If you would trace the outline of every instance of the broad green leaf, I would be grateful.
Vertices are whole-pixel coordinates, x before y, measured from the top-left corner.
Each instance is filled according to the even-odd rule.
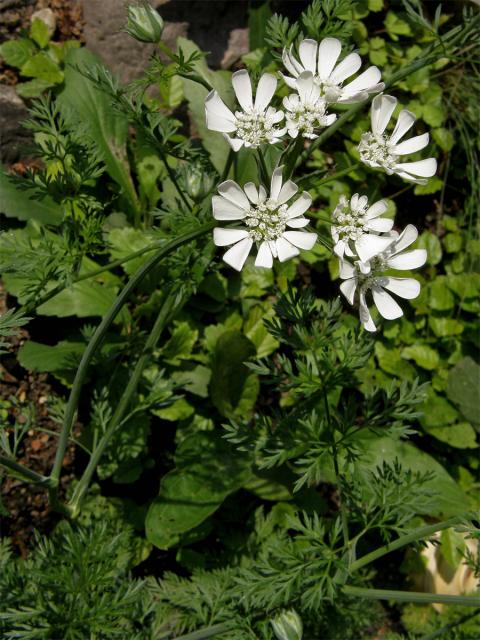
[[[400,35],[404,36],[404,35],[408,36],[412,34],[411,29],[408,23],[401,19],[397,14],[392,11],[388,11],[386,18],[384,22],[387,32],[394,41],[398,40]]]
[[[382,10],[384,5],[384,0],[368,0],[368,8],[370,11],[377,12]]]
[[[64,78],[64,74],[56,63],[44,52],[40,52],[32,57],[22,66],[20,71],[21,75],[35,78],[54,84],[59,84],[63,82]]]
[[[428,321],[429,325],[436,337],[443,337],[462,334],[464,330],[464,325],[461,321],[451,318],[437,317],[429,316]]]
[[[213,403],[222,416],[228,417],[232,416],[241,399],[243,390],[248,374],[248,368],[243,363],[256,354],[255,345],[245,336],[234,329],[223,333],[219,338],[215,346],[212,359],[212,377],[210,385],[210,395]]]
[[[251,473],[249,460],[225,442],[217,431],[197,432],[184,440],[177,450],[175,457],[177,468],[165,475],[161,482],[159,495],[150,506],[145,523],[147,539],[161,549],[168,549],[178,544],[183,534],[195,528],[218,509],[227,496],[242,487],[247,481]]]
[[[455,140],[454,136],[451,130],[441,127],[432,130],[432,137],[442,150],[449,151],[454,147]]]
[[[251,51],[265,46],[265,41],[264,41],[267,23],[272,14],[270,6],[270,1],[267,0],[257,8],[249,7],[249,17],[248,21],[249,37],[249,47]]]
[[[67,65],[65,73],[65,86],[58,98],[58,103],[66,120],[76,127],[81,123],[86,133],[95,144],[106,166],[108,173],[120,187],[123,195],[127,200],[131,214],[135,217],[139,209],[138,198],[131,178],[127,156],[126,143],[128,128],[128,121],[126,117],[112,109],[111,101],[107,94],[98,89],[93,83],[78,71],[76,67],[83,68],[101,64],[98,58],[86,49],[71,49],[67,56]]]
[[[449,399],[457,405],[463,416],[470,422],[476,425],[480,425],[480,366],[470,357],[465,357],[456,364],[450,371],[447,386],[447,395]]]
[[[29,340],[18,350],[18,359],[21,365],[26,369],[30,371],[53,372],[76,369],[86,346],[84,342],[78,342],[62,341],[53,346],[43,344]]]
[[[273,317],[273,308],[266,309],[261,306],[256,306],[250,310],[249,315],[244,324],[244,334],[250,339],[257,349],[257,357],[260,358],[266,357],[275,351],[279,345],[278,341],[268,332],[265,326],[264,320]]]
[[[450,565],[453,570],[457,571],[465,556],[465,547],[466,547],[464,534],[461,533],[452,528],[453,529],[447,529],[442,531],[440,536],[441,544],[440,542],[441,553]]]
[[[54,86],[54,83],[42,79],[36,78],[30,81],[22,82],[18,83],[15,88],[18,95],[23,98],[35,98],[40,96],[48,89]]]
[[[427,398],[420,408],[423,413],[420,419],[421,424],[425,427],[443,427],[454,423],[459,418],[459,414],[453,405],[449,403],[445,397],[437,395],[430,387],[427,393]]]
[[[428,370],[432,370],[436,369],[439,363],[439,356],[437,351],[424,344],[418,344],[404,348],[401,353],[402,357],[411,360],[413,360],[421,367]]]
[[[412,379],[416,376],[415,368],[402,357],[399,349],[395,348],[389,348],[385,346],[380,342],[375,342],[375,352],[380,368],[384,371],[390,374],[403,379]]]
[[[451,309],[454,307],[455,301],[454,297],[447,285],[447,280],[446,276],[437,276],[428,286],[429,304],[432,309],[439,311],[443,311]]]
[[[35,220],[43,224],[58,225],[61,223],[63,217],[60,208],[54,201],[47,197],[40,200],[35,194],[30,191],[17,189],[7,174],[0,170],[0,212],[8,217],[12,217],[22,220]]]
[[[414,191],[415,195],[429,195],[437,192],[441,190],[443,186],[443,182],[438,176],[434,176],[429,179],[427,183],[424,185],[419,184],[415,185]]]
[[[111,257],[115,260],[122,259],[152,244],[153,240],[151,236],[144,231],[128,226],[112,229],[108,235],[108,244],[110,248]],[[145,254],[124,263],[122,267],[127,274],[132,275],[147,258],[149,254]]]
[[[20,68],[33,56],[36,50],[35,46],[29,39],[24,38],[16,40],[10,40],[3,43],[0,47],[0,57],[2,57],[9,66]]]
[[[49,42],[50,38],[49,29],[46,23],[42,20],[35,18],[32,23],[30,29],[30,35],[31,39],[37,43],[40,48],[45,48]]]
[[[462,249],[463,241],[463,236],[459,233],[449,233],[443,238],[443,243],[445,250],[449,253],[456,253]]]
[[[187,402],[184,398],[180,398],[168,407],[152,410],[152,413],[156,416],[167,421],[176,422],[190,417],[194,412],[194,407]]]
[[[435,516],[449,516],[460,515],[468,511],[470,507],[468,498],[442,465],[431,456],[408,443],[390,438],[379,438],[369,435],[364,438],[364,458],[360,464],[366,465],[368,469],[381,465],[385,461],[392,464],[397,458],[405,470],[410,469],[414,472],[424,472],[431,471],[434,475],[433,479],[425,484],[425,488],[434,493],[429,511],[424,515]]]
[[[208,94],[207,89],[194,81],[184,79],[184,93],[189,105],[193,121],[205,147],[209,153],[214,166],[221,174],[224,168],[230,148],[228,143],[221,133],[209,131],[206,126],[205,117],[205,99]],[[224,71],[213,72],[209,69],[204,59],[193,63],[194,70],[215,89],[219,92],[220,98],[231,108],[234,102],[234,94],[230,79],[231,73]],[[180,36],[177,41],[179,47],[187,58],[194,52],[201,51],[193,42]]]
[[[424,231],[420,236],[417,243],[417,247],[426,249],[427,253],[427,264],[432,265],[436,265],[441,261],[442,257],[442,250],[439,238],[435,235],[428,231]]]
[[[193,394],[204,398],[208,397],[208,388],[211,378],[211,371],[209,368],[202,365],[198,365],[190,369],[178,371],[175,371],[171,376],[174,381],[188,391]]]
[[[470,423],[466,422],[459,423],[441,427],[435,427],[423,428],[427,433],[440,441],[444,442],[455,448],[462,449],[474,449],[478,447],[476,440],[476,432]]]
[[[198,338],[198,331],[191,328],[188,322],[180,322],[176,321],[174,325],[171,336],[161,350],[161,356],[164,361],[172,365],[179,365],[181,360],[189,358],[193,348]]]

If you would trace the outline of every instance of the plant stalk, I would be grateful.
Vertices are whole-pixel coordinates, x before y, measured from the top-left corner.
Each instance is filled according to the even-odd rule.
[[[342,589],[344,594],[351,596],[369,599],[380,600],[393,600],[399,602],[413,602],[423,604],[438,603],[477,607],[480,606],[480,595],[470,596],[452,595],[417,592],[401,591],[381,589],[365,588],[346,585]]]
[[[232,628],[228,624],[222,623],[197,631],[193,632],[177,637],[173,640],[204,640],[208,638],[216,636],[227,631]]]
[[[50,482],[50,478],[32,470],[25,466],[6,456],[0,454],[0,465],[13,472],[21,476],[23,480],[31,483],[48,486]]]

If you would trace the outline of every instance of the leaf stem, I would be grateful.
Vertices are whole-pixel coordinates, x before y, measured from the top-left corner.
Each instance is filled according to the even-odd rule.
[[[257,155],[259,167],[263,183],[268,191],[269,185],[269,176],[264,156],[262,151],[259,146],[257,149]]]
[[[25,481],[46,486],[48,486],[50,482],[50,478],[38,473],[8,457],[0,454],[0,465],[15,473],[16,474],[21,476]]]
[[[378,600],[393,600],[399,602],[411,602],[428,604],[433,603],[454,604],[458,605],[480,607],[480,595],[468,596],[440,594],[379,589],[357,587],[348,585],[344,585],[342,588],[343,593],[350,596]]]
[[[329,182],[337,179],[346,175],[347,175],[361,166],[361,162],[357,162],[340,171],[333,174],[328,175],[315,184],[313,184],[310,186],[317,188]],[[297,180],[297,185],[305,181],[308,181],[317,174],[317,176],[319,172],[314,172]]]
[[[55,460],[51,475],[52,481],[58,486],[61,469],[70,433],[74,422],[83,383],[85,379],[88,367],[96,351],[102,343],[108,329],[135,288],[158,263],[162,259],[182,245],[198,238],[212,230],[215,225],[214,221],[210,222],[167,243],[153,256],[142,264],[119,294],[111,307],[97,328],[85,350],[75,376],[66,409]]]
[[[162,148],[159,145],[157,148],[160,156],[166,168],[169,177],[175,188],[177,192],[187,209],[191,209],[192,206],[185,194],[183,189],[182,191],[176,177],[175,173],[168,163],[168,160]]]
[[[177,637],[173,640],[204,640],[208,638],[213,637],[220,634],[226,632],[232,628],[226,623],[222,623],[209,627]]]

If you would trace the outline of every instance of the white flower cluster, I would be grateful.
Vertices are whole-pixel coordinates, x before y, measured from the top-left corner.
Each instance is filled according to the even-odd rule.
[[[341,43],[335,38],[325,38],[319,43],[310,39],[303,40],[298,47],[298,60],[290,48],[283,51],[283,62],[289,75],[280,74],[286,85],[295,92],[283,98],[283,110],[270,106],[277,87],[277,77],[267,72],[260,77],[254,99],[251,78],[245,69],[232,74],[232,84],[239,106],[234,112],[227,107],[216,91],[210,91],[205,102],[207,128],[222,133],[236,153],[242,146],[255,149],[264,144],[277,144],[283,137],[315,139],[321,128],[331,126],[338,116],[327,111],[331,106],[362,101],[384,89],[379,68],[371,66],[348,82],[360,69],[362,62],[357,53],[350,53],[340,61]],[[340,260],[341,291],[352,305],[358,292],[361,322],[368,331],[376,330],[365,297],[371,294],[381,316],[390,319],[402,316],[402,310],[387,290],[403,298],[415,298],[421,287],[416,280],[385,275],[387,269],[411,269],[422,266],[427,258],[424,250],[403,251],[417,239],[418,231],[409,224],[401,235],[392,230],[393,220],[383,216],[388,205],[382,200],[369,205],[367,196],[356,193],[349,199],[342,196],[332,215],[333,250]],[[257,244],[256,267],[272,268],[274,257],[282,262],[299,254],[300,249],[312,249],[317,239],[317,233],[294,230],[306,227],[309,221],[304,215],[313,199],[305,192],[288,205],[299,189],[290,179],[283,183],[283,167],[277,167],[272,174],[269,195],[264,186],[247,183],[243,188],[230,179],[222,183],[212,201],[214,219],[235,223],[231,228],[216,227],[213,232],[215,245],[230,247],[223,256],[224,262],[241,271],[253,245]],[[422,150],[429,142],[428,132],[400,141],[415,123],[415,116],[407,110],[401,110],[392,133],[386,131],[397,104],[395,97],[380,94],[373,99],[371,113],[371,131],[363,133],[358,148],[360,160],[369,167],[383,169],[388,175],[395,174],[408,181],[423,184],[436,172],[437,164],[434,158],[404,163],[402,156]]]

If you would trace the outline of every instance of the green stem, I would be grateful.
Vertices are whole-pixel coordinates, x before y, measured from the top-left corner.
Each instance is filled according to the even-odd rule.
[[[268,191],[269,188],[269,182],[270,184],[269,176],[264,156],[262,151],[259,146],[257,149],[257,156],[262,180]]]
[[[327,176],[316,183],[311,185],[316,188],[320,187],[329,182],[349,174],[356,169],[361,166],[361,162],[357,162],[340,171],[333,174]],[[314,172],[306,176],[305,176],[297,180],[297,184],[301,184],[302,182],[306,182],[311,180],[311,178],[315,177],[315,174],[320,172]],[[322,172],[324,170],[319,170]]]
[[[409,544],[429,537],[439,531],[453,527],[462,520],[457,517],[453,517],[445,521],[419,528],[406,535],[400,537],[396,540],[373,551],[363,556],[354,562],[350,568],[351,572],[357,571],[378,559],[391,552],[401,548]]]
[[[479,615],[480,613],[480,609],[478,610],[461,616],[454,621],[445,625],[439,629],[432,633],[422,637],[420,640],[434,640],[440,637],[445,633],[450,630]]]
[[[94,473],[109,442],[119,425],[137,388],[142,374],[151,357],[152,353],[167,322],[175,304],[176,308],[181,307],[181,302],[174,304],[177,297],[169,292],[147,340],[142,354],[139,358],[130,377],[126,387],[105,432],[95,448],[88,464],[73,493],[69,506],[74,514],[78,513],[79,505],[88,488]]]
[[[81,389],[87,373],[87,369],[95,353],[102,343],[108,329],[135,288],[158,263],[166,256],[182,245],[198,238],[212,230],[215,225],[214,221],[210,222],[165,244],[155,255],[141,265],[119,294],[93,335],[83,355],[75,376],[66,409],[55,460],[51,475],[53,482],[58,485],[62,465],[70,434],[75,418],[80,396]]]
[[[229,172],[233,162],[235,156],[235,152],[231,149],[230,149],[225,166],[220,179],[220,182],[227,180]]]
[[[199,75],[198,74],[186,73],[182,73],[180,71],[178,75],[188,80],[190,80],[197,83],[201,85],[209,91],[209,92],[213,90],[213,87],[203,78]]]
[[[301,152],[304,146],[304,139],[300,136],[298,136],[295,141],[291,149],[285,153],[285,160],[284,181],[290,179],[293,173],[299,159],[302,155]]]
[[[437,603],[448,604],[452,604],[477,607],[480,606],[480,595],[470,596],[452,595],[415,592],[365,588],[346,585],[342,589],[343,593],[350,596],[378,600],[393,600],[399,602],[413,602],[423,604]]]
[[[228,624],[222,623],[194,632],[189,633],[178,637],[173,640],[204,640],[211,637],[218,635],[227,631],[232,628]]]
[[[8,457],[0,454],[0,466],[2,466],[22,477],[23,480],[36,484],[39,484],[48,486],[50,482],[49,478],[30,469],[20,464]]]
[[[174,186],[177,192],[187,209],[191,209],[191,204],[185,194],[183,190],[181,189],[174,172],[170,166],[169,166],[167,158],[162,148],[159,146],[157,146],[158,152],[165,166],[170,179]]]

